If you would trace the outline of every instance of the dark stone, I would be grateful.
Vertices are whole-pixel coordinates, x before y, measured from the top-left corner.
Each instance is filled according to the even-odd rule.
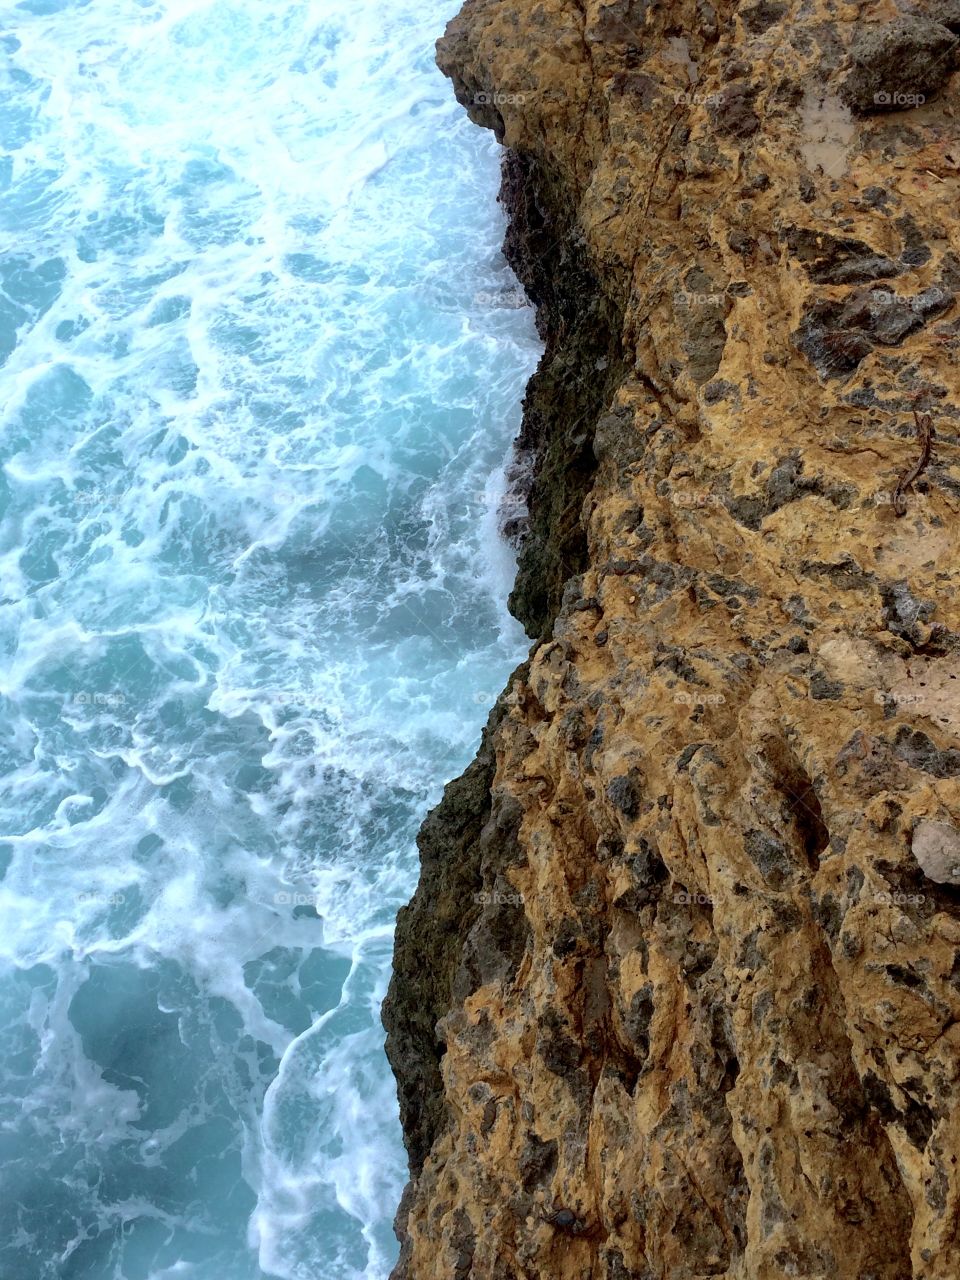
[[[551,1213],[546,1219],[555,1229],[571,1235],[578,1235],[582,1233],[585,1227],[584,1221],[569,1208],[563,1207]]]
[[[581,1056],[580,1046],[568,1033],[565,1023],[555,1010],[549,1009],[544,1015],[541,1021],[542,1034],[539,1040],[538,1047],[547,1068],[550,1072],[564,1078],[576,1076],[579,1071]]]
[[[731,251],[742,257],[749,257],[756,253],[758,246],[757,240],[744,231],[740,230],[732,230],[728,233],[727,242]]]
[[[659,641],[654,656],[654,667],[672,672],[680,678],[691,683],[699,683],[696,669],[689,660],[685,650],[678,646],[669,645]]]
[[[798,852],[802,852],[809,870],[814,871],[818,868],[820,855],[829,845],[830,835],[823,818],[822,808],[814,786],[801,763],[788,744],[782,740],[771,740],[766,749],[767,762],[773,773],[773,779],[793,820],[799,847]]]
[[[884,621],[891,632],[911,642],[917,634],[918,624],[927,623],[935,612],[935,606],[932,602],[920,600],[912,594],[906,581],[900,580],[891,583],[881,583],[880,588],[883,605]],[[933,636],[932,632],[927,644],[929,651]]]
[[[840,239],[825,232],[809,228],[787,227],[781,234],[791,253],[803,266],[810,278],[816,283],[836,285],[862,283],[895,276],[902,272],[903,268],[862,241],[855,239]]]
[[[874,209],[885,213],[889,211],[892,199],[891,194],[886,188],[875,185],[871,185],[864,190],[857,204],[868,209]]]
[[[752,495],[744,495],[732,498],[726,505],[729,514],[739,523],[752,530],[759,530],[763,519],[766,513],[766,503],[763,498]]]
[[[587,39],[593,39],[605,43],[615,43],[633,47],[642,42],[643,6],[636,7],[628,0],[614,0],[611,4],[604,6],[598,13],[590,27]]]
[[[610,87],[612,94],[630,98],[636,110],[643,112],[649,110],[659,101],[663,101],[663,86],[654,78],[644,73],[633,70],[624,70],[616,73],[611,79]],[[607,11],[601,10],[601,15]]]
[[[752,603],[759,599],[759,589],[738,578],[731,579],[719,574],[709,574],[706,579],[706,584],[710,590],[726,599],[735,596],[742,596]]]
[[[919,245],[904,249],[900,256],[900,262],[912,268],[918,266],[923,265],[931,259],[932,252],[927,245]]]
[[[788,456],[780,459],[770,473],[765,484],[766,496],[766,514],[769,514],[792,502],[811,494],[820,494],[824,491],[822,483],[818,477],[807,477],[803,475],[804,464],[801,458]]]
[[[691,761],[698,751],[707,744],[703,743],[694,743],[687,746],[680,754],[677,759],[677,774],[686,772]]]
[[[841,376],[852,371],[878,345],[895,346],[952,306],[954,294],[942,285],[933,285],[909,299],[902,298],[890,289],[873,287],[852,292],[846,299],[819,300],[808,306],[803,315],[801,326],[794,335],[794,342],[822,376]]]
[[[794,867],[785,845],[778,839],[758,830],[752,829],[744,833],[744,847],[748,855],[760,871],[767,883],[773,888],[778,890],[783,888],[791,877]]]
[[[817,317],[809,312],[804,316],[804,323],[794,336],[795,345],[810,362],[822,377],[842,377],[853,372],[874,349],[873,344],[864,333],[831,332],[817,324]]]
[[[704,401],[708,404],[715,404],[728,399],[734,401],[740,399],[737,387],[727,380],[719,379],[709,383],[704,390]]]
[[[950,1185],[946,1172],[941,1166],[935,1166],[924,1188],[924,1198],[926,1202],[934,1211],[938,1217],[942,1218],[947,1210],[948,1196]]]
[[[914,971],[901,965],[885,965],[885,972],[894,984],[905,986],[911,989],[925,989],[925,984],[922,978]]]
[[[653,889],[665,883],[670,876],[659,852],[652,848],[644,839],[641,843],[640,851],[632,860],[630,866],[632,874],[637,884],[642,887],[649,889]]]
[[[726,331],[722,316],[718,314],[703,320],[692,340],[683,346],[688,357],[688,370],[694,383],[699,386],[709,382],[719,367],[726,341]],[[721,383],[712,383],[705,396],[707,403],[713,403],[724,397],[716,393]]]
[[[698,265],[690,269],[683,278],[684,291],[678,297],[683,304],[675,308],[676,319],[684,334],[683,347],[687,357],[687,367],[693,381],[699,386],[709,381],[719,368],[726,342],[725,318],[731,305],[723,286],[718,284]]]
[[[601,415],[597,423],[594,441],[594,452],[598,462],[610,461],[621,467],[628,467],[641,461],[645,453],[646,443],[642,434],[638,432],[634,424],[632,412],[622,409]]]
[[[582,932],[576,919],[568,918],[561,922],[557,929],[557,935],[552,945],[552,949],[555,956],[560,959],[564,959],[577,951]]]
[[[498,1109],[496,1099],[490,1098],[485,1104],[480,1126],[481,1133],[486,1137],[494,1127],[496,1122]]]
[[[558,1162],[558,1145],[556,1140],[542,1141],[536,1133],[529,1132],[519,1159],[519,1169],[522,1185],[527,1192],[533,1191],[537,1186],[546,1184],[552,1177],[556,1170]]]
[[[716,8],[709,0],[697,0],[696,9],[698,27],[701,37],[709,43],[715,41],[719,33]]]
[[[815,700],[839,700],[844,692],[842,682],[831,680],[822,672],[817,671],[812,674],[810,681],[810,697]]]
[[[898,758],[911,767],[921,770],[941,779],[951,778],[960,775],[960,750],[952,748],[940,749],[924,732],[903,726],[898,730],[893,743],[893,751]]]
[[[773,899],[768,906],[772,915],[779,925],[787,932],[793,932],[801,928],[804,923],[804,917],[800,910],[790,901]]]
[[[865,877],[863,871],[857,866],[852,866],[847,869],[846,877],[847,883],[847,894],[855,901],[859,896],[860,891],[865,883]]]
[[[606,794],[612,805],[628,818],[635,818],[640,811],[642,799],[642,791],[636,780],[628,775],[623,775],[612,780],[606,790]]]
[[[473,1270],[473,1260],[476,1248],[476,1238],[469,1216],[464,1208],[460,1207],[453,1214],[453,1227],[450,1237],[450,1244],[454,1260],[451,1280],[469,1280]]]
[[[742,20],[747,31],[753,34],[761,34],[770,27],[784,18],[788,11],[788,6],[778,0],[757,0],[740,11]]]
[[[951,73],[958,44],[957,36],[938,22],[916,17],[903,17],[890,22],[868,25],[856,36],[850,51],[853,67],[839,89],[841,98],[852,111],[859,115],[909,109],[936,95]]]
[[[795,1067],[786,1063],[778,1055],[771,1072],[771,1084],[776,1085],[786,1084],[791,1092],[796,1092],[799,1087],[799,1076]]]
[[[934,1117],[929,1107],[918,1103],[908,1096],[905,1112],[900,1112],[894,1103],[888,1086],[872,1071],[868,1071],[863,1080],[863,1091],[866,1103],[871,1108],[875,1110],[884,1124],[899,1124],[904,1128],[910,1141],[919,1152],[925,1150],[933,1129]]]
[[[653,991],[652,984],[648,983],[634,994],[624,1020],[625,1030],[636,1048],[636,1055],[641,1067],[649,1055],[649,1027],[654,1011],[652,995]]]
[[[746,83],[738,83],[727,87],[719,96],[719,100],[710,102],[708,110],[715,128],[723,135],[738,138],[748,138],[760,129],[760,122],[754,106],[758,91],[757,87]]]
[[[815,897],[813,903],[813,917],[833,943],[838,939],[845,913],[834,894],[828,892],[819,897]]]
[[[681,960],[681,969],[687,982],[692,986],[696,986],[699,980],[711,970],[716,959],[718,948],[718,944],[714,941],[702,943],[688,943],[687,949]]]

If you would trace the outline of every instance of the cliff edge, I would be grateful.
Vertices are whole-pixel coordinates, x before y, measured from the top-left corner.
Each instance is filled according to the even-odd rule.
[[[472,118],[503,141],[508,257],[536,307],[546,353],[525,397],[516,480],[528,504],[512,607],[535,643],[490,716],[478,756],[422,827],[420,886],[398,921],[394,975],[384,1012],[412,1175],[398,1216],[398,1280],[957,1280],[960,1265],[960,0],[581,0],[468,0],[438,45],[440,64]]]

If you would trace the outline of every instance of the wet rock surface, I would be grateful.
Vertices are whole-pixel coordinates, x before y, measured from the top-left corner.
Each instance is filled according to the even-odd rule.
[[[783,1280],[954,1280],[960,1273],[960,749],[960,77],[953,68],[952,0],[925,6],[867,1],[672,3],[469,0],[439,45],[439,61],[473,119],[503,139],[507,253],[537,309],[547,352],[526,396],[510,529],[521,550],[513,607],[535,644],[491,716],[477,760],[423,825],[421,885],[398,923],[395,971],[384,1013],[412,1172],[397,1222],[402,1248],[396,1280]],[[866,101],[891,65],[915,93],[935,48],[946,54],[924,103],[890,112]],[[914,410],[932,414],[937,444],[897,519],[890,495],[919,455]]]

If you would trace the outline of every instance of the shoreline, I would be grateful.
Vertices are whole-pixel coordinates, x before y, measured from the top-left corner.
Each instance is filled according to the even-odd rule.
[[[529,502],[510,607],[534,643],[490,714],[477,757],[422,824],[420,885],[398,919],[393,975],[383,1014],[412,1175],[396,1218],[401,1250],[394,1280],[692,1280],[696,1277],[949,1280],[959,1269],[960,872],[960,581],[960,222],[958,31],[952,9],[904,23],[892,3],[813,4],[801,20],[769,1],[580,8],[566,0],[510,11],[497,0],[469,0],[438,43],[438,61],[471,118],[503,143],[504,253],[535,308],[545,352],[525,394],[513,495]],[[916,456],[913,409],[930,413],[938,444],[899,517],[889,498]]]

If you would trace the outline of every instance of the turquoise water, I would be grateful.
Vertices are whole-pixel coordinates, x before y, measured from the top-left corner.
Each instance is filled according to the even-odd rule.
[[[503,608],[513,563],[493,532],[501,470],[537,347],[529,310],[512,308],[512,280],[498,252],[497,155],[489,137],[469,124],[433,64],[432,42],[456,6],[409,0],[26,0],[0,9],[0,874],[0,1277],[4,1280],[339,1280],[386,1277],[396,1253],[390,1225],[406,1172],[377,1010],[388,980],[393,916],[416,880],[415,831],[426,808],[470,757],[489,704],[527,645]]]

